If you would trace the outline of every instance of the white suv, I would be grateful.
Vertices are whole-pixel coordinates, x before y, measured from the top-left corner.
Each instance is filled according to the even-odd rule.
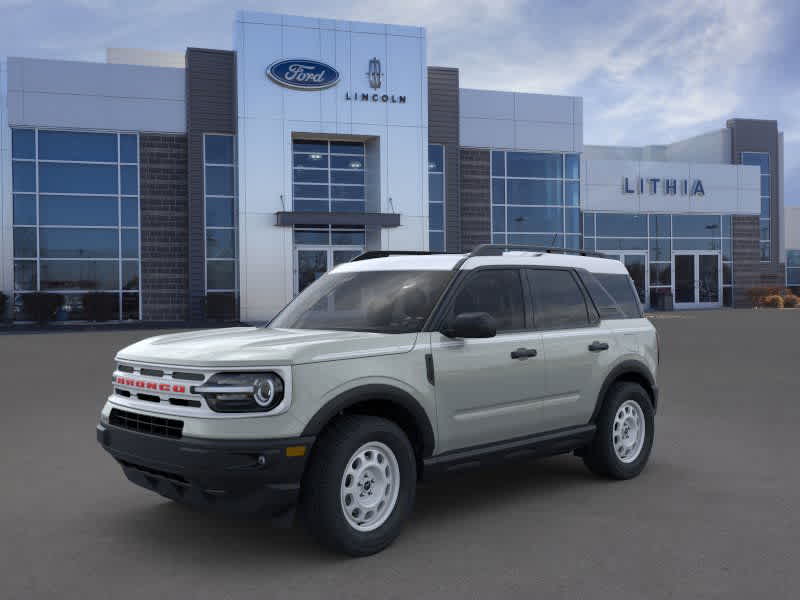
[[[655,329],[643,315],[632,281],[622,263],[581,252],[487,245],[465,255],[368,252],[326,274],[295,298],[268,326],[195,331],[149,338],[119,351],[112,392],[103,409],[96,436],[131,481],[177,501],[212,508],[291,517],[298,501],[313,534],[324,544],[353,556],[378,552],[394,540],[412,509],[418,478],[519,457],[574,453],[596,474],[621,480],[638,475],[646,464],[653,444],[658,348]]]

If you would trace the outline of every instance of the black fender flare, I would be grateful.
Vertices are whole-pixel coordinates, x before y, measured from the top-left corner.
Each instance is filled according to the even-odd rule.
[[[302,432],[302,436],[317,436],[336,415],[355,405],[370,401],[379,401],[388,403],[408,414],[420,436],[422,458],[431,456],[435,446],[435,440],[433,427],[427,413],[421,405],[411,394],[394,386],[383,384],[367,384],[344,391],[329,401],[315,413]]]
[[[658,395],[658,389],[653,376],[649,368],[642,362],[635,360],[625,360],[613,368],[609,373],[604,381],[598,394],[595,407],[590,420],[591,424],[595,422],[601,409],[603,401],[608,390],[617,379],[623,378],[627,375],[632,374],[638,379],[640,378],[647,382],[646,388],[650,396],[653,403],[653,410],[657,411]]]

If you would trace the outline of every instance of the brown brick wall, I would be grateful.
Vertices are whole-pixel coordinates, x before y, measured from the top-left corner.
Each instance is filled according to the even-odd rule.
[[[461,251],[468,251],[481,244],[490,243],[491,239],[490,163],[490,154],[489,150],[462,149],[460,153],[461,195]]]

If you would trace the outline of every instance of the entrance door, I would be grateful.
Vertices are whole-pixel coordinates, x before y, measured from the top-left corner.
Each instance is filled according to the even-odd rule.
[[[719,252],[682,252],[673,254],[673,280],[674,302],[675,308],[712,308],[721,306],[722,302],[721,293],[721,279],[720,256]]]
[[[304,246],[295,249],[295,294],[299,293],[329,270],[338,265],[350,260],[363,252],[362,248],[337,246],[329,247],[312,247]]]
[[[647,305],[648,297],[647,291],[648,283],[648,264],[646,252],[634,251],[619,251],[621,252],[606,253],[606,256],[620,261],[625,265],[633,281],[641,303],[643,307]]]

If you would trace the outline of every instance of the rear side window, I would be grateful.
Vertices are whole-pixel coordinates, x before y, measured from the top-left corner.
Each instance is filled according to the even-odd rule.
[[[565,329],[586,327],[590,324],[588,311],[583,293],[572,273],[568,270],[544,269],[527,270],[533,301],[535,326],[539,329]]]
[[[639,318],[643,316],[640,303],[629,275],[623,274],[594,273],[594,275],[599,282],[616,302],[619,307],[627,318]]]
[[[596,275],[584,270],[580,276],[596,307],[601,319],[622,319],[627,317],[616,301],[597,279]]]
[[[454,300],[451,317],[462,313],[479,312],[485,312],[489,314],[495,319],[498,332],[520,330],[525,329],[525,313],[522,287],[520,281],[520,275],[518,270],[497,270],[492,269],[478,271],[471,275],[464,285],[458,292]]]

